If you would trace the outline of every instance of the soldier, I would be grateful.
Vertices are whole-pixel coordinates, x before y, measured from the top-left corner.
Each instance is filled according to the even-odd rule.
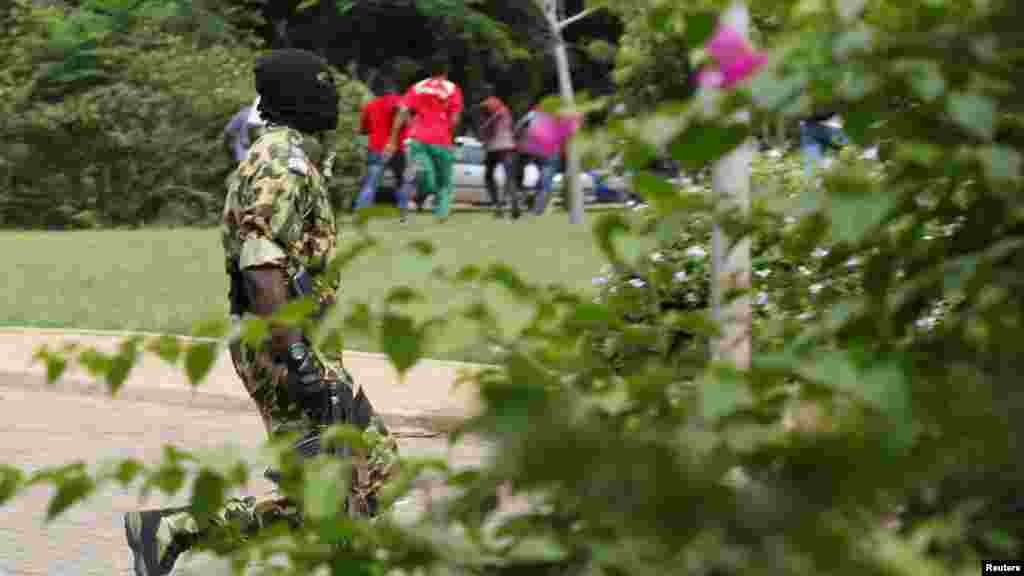
[[[338,95],[326,62],[310,52],[289,49],[271,52],[258,60],[254,68],[261,113],[268,126],[237,169],[228,177],[222,236],[231,283],[232,316],[249,313],[266,318],[291,299],[311,296],[324,309],[334,303],[339,279],[324,274],[336,245],[336,226],[322,171],[304,150],[324,149],[316,141],[337,127]],[[350,512],[376,515],[376,493],[394,471],[398,448],[362,391],[341,364],[340,351],[315,350],[301,330],[272,325],[269,341],[255,348],[237,341],[230,348],[234,364],[271,437],[297,433],[301,439],[294,445],[301,458],[320,453],[319,437],[328,420],[332,394],[339,390],[347,422],[361,428],[374,448],[371,454],[355,454]],[[299,521],[295,504],[279,497],[260,502],[250,499],[234,499],[215,517],[194,518],[188,510],[128,512],[125,517],[127,539],[133,552],[136,576],[168,575],[180,553],[199,542],[208,543],[225,534],[246,536],[275,519]]]

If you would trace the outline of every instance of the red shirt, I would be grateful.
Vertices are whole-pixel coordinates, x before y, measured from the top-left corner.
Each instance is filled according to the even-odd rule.
[[[385,94],[371,100],[364,108],[361,115],[361,131],[368,134],[368,147],[371,152],[382,153],[388,141],[398,107],[402,100],[402,96],[395,94]],[[408,126],[399,133],[399,149],[404,149],[404,141],[408,133]]]
[[[423,143],[444,146],[451,146],[453,142],[452,137],[453,127],[451,123],[454,116],[463,111],[463,99],[462,92],[456,84],[441,78],[429,78],[411,86],[404,96],[402,103],[416,114],[412,119],[408,137]]]

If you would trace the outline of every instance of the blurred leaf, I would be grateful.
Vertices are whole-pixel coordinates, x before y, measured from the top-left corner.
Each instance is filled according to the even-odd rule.
[[[615,247],[614,242],[615,237],[631,230],[629,223],[622,214],[615,212],[601,214],[594,226],[593,231],[598,247],[607,259],[613,262],[620,260],[619,256]]]
[[[556,115],[560,113],[563,103],[559,94],[545,96],[541,99],[537,107],[542,112],[547,114]]]
[[[753,398],[742,376],[734,369],[724,366],[711,366],[702,376],[698,384],[698,388],[700,395],[700,408],[702,417],[708,421],[712,421],[729,415],[741,408],[749,406],[752,402]]]
[[[368,238],[364,238],[342,251],[332,258],[323,274],[329,277],[335,277],[347,268],[360,256],[377,246],[377,241]],[[360,216],[364,211],[360,210]],[[372,208],[365,210],[372,210]]]
[[[149,487],[155,487],[168,496],[172,496],[178,493],[185,484],[186,476],[186,472],[183,466],[176,461],[167,461],[165,455],[165,460],[160,467],[153,471],[147,480],[143,492],[144,496],[148,491]]]
[[[1020,152],[1009,147],[996,145],[982,148],[977,151],[990,183],[994,186],[1016,183],[1020,181],[1022,166],[1022,157]]]
[[[135,460],[128,459],[120,461],[114,474],[115,479],[120,483],[122,487],[126,487],[140,475],[144,470],[142,464]]]
[[[501,285],[515,296],[521,299],[529,298],[534,292],[532,288],[522,280],[518,273],[509,266],[501,263],[496,263],[489,266],[482,277],[482,281],[496,283]]]
[[[193,329],[192,336],[196,338],[206,338],[217,339],[225,337],[229,332],[231,327],[228,319],[209,319],[195,323]]]
[[[691,334],[707,337],[714,337],[720,334],[720,329],[707,310],[691,312],[672,312],[665,316],[665,323],[677,329],[680,329]]]
[[[691,169],[701,169],[711,162],[724,156],[744,142],[749,135],[750,131],[749,127],[744,125],[733,125],[723,126],[699,123],[693,123],[670,142],[669,149],[672,157],[686,168]]]
[[[698,13],[688,14],[686,18],[685,43],[692,48],[696,48],[704,45],[710,38],[717,26],[719,17],[715,12],[696,12]]]
[[[582,302],[573,307],[571,315],[566,318],[567,326],[575,330],[599,329],[611,322],[612,318],[611,312],[607,305],[589,302]]]
[[[339,327],[331,327],[321,341],[317,344],[317,348],[328,354],[342,354],[344,350],[344,332]]]
[[[920,141],[901,141],[896,147],[895,152],[897,157],[906,160],[918,163],[923,166],[929,167],[937,163],[942,156],[942,150],[932,143]]]
[[[405,305],[415,302],[424,301],[422,294],[418,291],[406,286],[400,286],[389,289],[385,297],[385,302],[390,305]]]
[[[47,507],[46,521],[51,522],[69,508],[89,496],[96,488],[94,481],[86,474],[79,472],[56,478],[54,482],[56,486],[56,490]]]
[[[318,458],[307,462],[303,493],[303,508],[305,516],[315,521],[319,521],[333,518],[342,510],[349,485],[348,474],[349,466],[334,459]]]
[[[927,60],[900,60],[893,64],[893,70],[906,75],[916,94],[926,102],[932,102],[944,93],[946,86],[941,69],[935,61]]]
[[[988,96],[976,93],[953,92],[949,95],[947,107],[948,112],[954,121],[966,132],[984,140],[991,140],[995,134],[997,110],[996,103]]]
[[[351,330],[367,334],[372,331],[372,313],[368,304],[364,302],[357,302],[351,305],[351,311],[346,315],[344,323],[345,327]]]
[[[657,150],[653,144],[642,139],[636,138],[630,138],[627,141],[624,151],[623,163],[626,170],[632,171],[645,170],[657,157]]]
[[[633,176],[633,183],[635,190],[652,203],[659,213],[666,214],[676,210],[682,204],[675,186],[663,178],[646,171],[641,171]]]
[[[625,262],[632,263],[636,263],[641,261],[647,257],[649,248],[643,238],[631,233],[618,235],[615,239],[616,249],[616,253],[620,255]]]
[[[658,3],[650,6],[645,15],[647,19],[647,26],[654,32],[663,34],[668,32],[675,11],[675,7],[669,3]]]
[[[363,432],[354,426],[346,425],[333,425],[324,432],[321,436],[321,440],[325,449],[332,447],[346,445],[355,450],[368,450],[371,448]]]
[[[460,268],[455,277],[456,282],[463,283],[469,283],[477,281],[482,275],[482,270],[477,266],[473,264],[469,264]]]
[[[422,358],[424,349],[423,337],[412,318],[404,315],[384,314],[381,318],[379,343],[382,351],[386,354],[402,380],[408,370]]]
[[[410,242],[409,247],[420,255],[423,256],[431,256],[436,252],[436,248],[434,244],[428,240],[419,239]]]
[[[109,356],[93,348],[87,348],[79,353],[78,362],[85,367],[91,376],[96,379],[105,378],[110,369],[111,364],[111,360]]]
[[[66,370],[67,366],[67,362],[62,353],[50,351],[44,344],[35,353],[33,357],[35,361],[42,361],[46,364],[47,376],[47,383],[52,384],[56,382]]]
[[[319,305],[314,296],[307,296],[297,300],[293,300],[280,307],[272,316],[271,322],[278,323],[288,326],[296,326],[301,324],[313,316]]]
[[[169,335],[163,335],[151,341],[146,349],[156,354],[167,363],[172,365],[176,364],[181,352],[181,343],[177,337]]]
[[[553,563],[565,561],[569,556],[569,551],[553,536],[546,537],[539,535],[533,535],[518,540],[512,547],[505,551],[506,556],[516,562],[543,563]]]
[[[268,319],[257,317],[246,317],[242,322],[242,327],[240,339],[245,345],[253,347],[258,347],[264,343],[271,335],[270,323]]]
[[[195,342],[187,348],[185,356],[185,371],[191,385],[196,386],[206,377],[216,361],[219,348],[216,343],[204,342]]]
[[[766,69],[749,80],[752,99],[761,107],[768,110],[779,110],[797,98],[802,90],[803,82],[801,78],[796,76],[779,76],[770,69]]]
[[[899,201],[899,197],[890,193],[885,193],[871,187],[862,186],[857,180],[840,180],[831,187],[826,206],[831,226],[830,230],[834,241],[854,244],[862,240],[882,222]]]
[[[107,374],[107,381],[110,393],[116,395],[128,376],[138,359],[140,353],[139,349],[143,340],[141,337],[134,337],[123,340],[120,345],[118,354],[114,355],[111,359],[110,369]]]
[[[462,313],[465,318],[484,325],[488,327],[497,327],[497,318],[492,308],[484,301],[478,300],[467,305]]]
[[[862,108],[855,108],[845,113],[843,117],[843,130],[852,141],[860,143],[869,142],[869,131],[879,118],[873,109],[866,107]]]
[[[901,366],[893,362],[875,362],[862,371],[858,389],[862,397],[888,417],[892,425],[886,433],[884,440],[892,455],[904,452],[912,446],[916,432],[912,414],[908,383]]]
[[[206,469],[200,471],[193,482],[190,500],[190,511],[199,518],[204,520],[212,517],[219,512],[226,499],[227,483],[222,476]]]
[[[1019,553],[1020,545],[1016,538],[1003,529],[993,529],[984,533],[983,537],[986,543],[992,548],[999,551],[1007,557],[1015,557]]]
[[[17,468],[6,464],[0,464],[0,506],[4,505],[9,500],[17,494],[25,480],[24,474]]]

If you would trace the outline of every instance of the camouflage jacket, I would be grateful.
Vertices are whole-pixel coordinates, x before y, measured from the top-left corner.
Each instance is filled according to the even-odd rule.
[[[281,266],[293,274],[300,264],[313,273],[322,271],[333,255],[337,240],[337,229],[324,176],[303,150],[304,139],[311,138],[291,128],[275,126],[267,129],[252,146],[247,157],[227,179],[227,191],[222,224],[222,239],[229,273],[236,259],[241,269],[268,264]],[[318,295],[323,299],[334,296],[338,286],[337,280],[318,275],[315,283]]]

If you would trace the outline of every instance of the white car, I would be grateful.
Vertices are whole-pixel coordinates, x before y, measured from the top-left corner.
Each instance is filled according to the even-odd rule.
[[[455,142],[455,160],[453,171],[455,202],[482,205],[490,204],[485,181],[486,164],[485,166],[486,150],[479,140],[469,137],[456,137]],[[537,187],[540,179],[540,171],[532,162],[525,167],[522,188],[529,190]],[[389,169],[382,175],[379,185],[380,190],[390,189],[392,196],[397,184]],[[503,167],[499,165],[496,170],[495,178],[500,189],[504,184],[506,176]],[[388,194],[379,192],[378,197],[382,202],[393,201],[393,197],[386,200]]]
[[[480,204],[488,204],[490,200],[487,193],[485,176],[486,172],[486,149],[480,141],[469,137],[457,137],[455,141],[455,163],[453,175],[456,201],[465,203]],[[521,189],[533,189],[539,184],[540,173],[536,165],[532,163],[524,167],[523,180],[520,184]],[[499,165],[495,171],[495,176],[499,189],[504,185],[506,178],[504,167]]]

